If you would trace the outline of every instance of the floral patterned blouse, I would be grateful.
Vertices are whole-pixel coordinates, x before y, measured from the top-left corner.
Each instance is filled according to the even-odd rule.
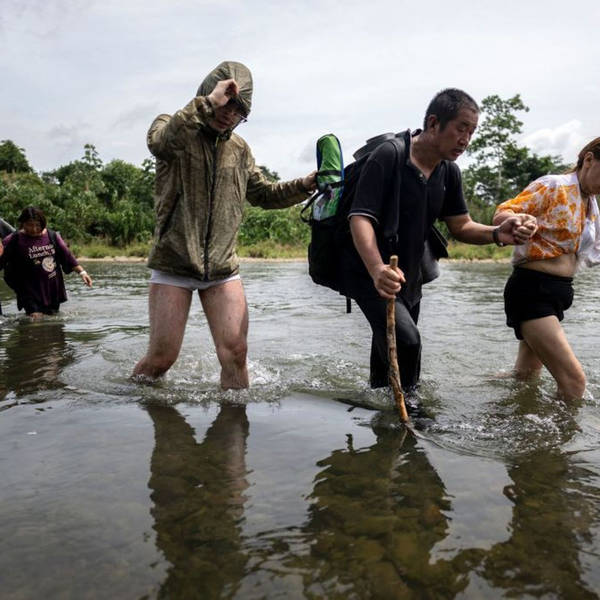
[[[595,197],[590,198],[589,204],[582,198],[576,172],[559,175],[546,175],[529,184],[519,195],[498,205],[496,213],[508,211],[533,215],[537,218],[538,230],[527,243],[514,247],[512,263],[517,264],[530,261],[554,258],[562,254],[578,254],[582,234],[586,225],[594,227],[598,211]]]

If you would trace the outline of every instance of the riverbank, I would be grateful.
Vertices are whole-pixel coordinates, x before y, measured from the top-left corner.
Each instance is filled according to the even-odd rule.
[[[140,243],[123,248],[95,243],[84,245],[73,245],[72,249],[79,259],[89,261],[140,262],[145,261],[150,250],[150,243]],[[306,260],[307,251],[305,246],[285,246],[267,242],[250,246],[240,246],[237,253],[243,261],[260,260],[276,260],[281,261]],[[454,260],[503,262],[509,260],[512,252],[511,247],[499,247],[492,244],[477,246],[451,241],[448,246],[449,259]]]

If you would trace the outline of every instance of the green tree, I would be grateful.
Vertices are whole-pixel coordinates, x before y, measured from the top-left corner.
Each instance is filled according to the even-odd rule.
[[[260,165],[259,168],[262,172],[263,174],[269,181],[276,182],[280,180],[280,178],[277,172],[273,171],[272,171],[267,167],[263,165]]]
[[[247,246],[267,241],[280,245],[290,246],[307,245],[310,239],[310,229],[300,218],[301,207],[295,206],[286,209],[266,210],[258,207],[254,207],[246,203],[243,220],[239,236],[240,243]],[[269,181],[276,182],[280,180],[279,175],[262,164],[259,168]]]
[[[481,123],[474,138],[467,151],[473,159],[473,163],[463,171],[463,186],[470,212],[475,220],[486,223],[490,223],[497,204],[515,195],[531,181],[547,173],[564,171],[565,166],[559,156],[540,156],[517,144],[515,137],[521,133],[523,124],[515,113],[529,111],[518,93],[511,98],[505,100],[496,95],[485,97],[481,104]]]
[[[511,98],[504,100],[497,95],[492,95],[483,99],[481,106],[482,119],[477,131],[477,135],[471,143],[467,151],[475,160],[465,180],[473,198],[478,200],[483,207],[495,205],[503,200],[511,186],[503,170],[504,157],[508,151],[516,146],[514,137],[521,132],[523,124],[517,117],[515,113],[519,111],[530,111],[524,103],[518,93]]]
[[[119,200],[129,195],[136,179],[139,177],[139,170],[136,166],[119,159],[114,159],[105,166],[100,172],[101,178],[104,183],[104,191],[101,196],[107,206],[111,206]]]
[[[295,206],[285,209],[267,210],[247,205],[244,214],[244,218],[239,236],[240,243],[244,245],[251,245],[266,241],[272,242],[276,244],[292,246],[301,245],[307,245],[310,239],[310,229],[300,218],[301,206]]]
[[[140,205],[150,209],[153,214],[154,204],[155,163],[155,158],[145,158],[142,163],[141,167],[138,171],[138,175],[133,184],[131,190],[132,198],[136,200]]]
[[[530,152],[527,147],[510,146],[506,152],[502,159],[502,170],[512,187],[511,195],[523,189],[532,181],[544,175],[551,173],[557,173],[566,171],[568,167],[564,162],[560,156],[547,155],[541,156]]]
[[[44,173],[43,178],[49,182],[57,182],[61,186],[67,185],[76,190],[83,191],[91,191],[95,193],[105,192],[104,183],[101,176],[101,171],[103,164],[93,144],[84,144],[84,156],[80,159],[59,167],[53,171]]]
[[[29,173],[33,171],[27,160],[24,149],[19,147],[12,140],[4,140],[0,142],[0,171],[5,171],[9,173]]]
[[[91,170],[99,171],[102,169],[103,163],[94,145],[89,143],[84,145],[84,155],[81,160],[85,164],[89,166]]]
[[[16,224],[17,217],[26,206],[31,205],[47,208],[52,204],[49,200],[44,182],[34,173],[23,172],[7,173],[0,173],[0,216],[12,224]]]

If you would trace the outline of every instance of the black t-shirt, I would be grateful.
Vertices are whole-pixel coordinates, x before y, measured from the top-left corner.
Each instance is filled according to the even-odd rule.
[[[375,149],[363,167],[349,215],[363,215],[370,218],[376,231],[378,246],[384,262],[389,262],[389,257],[394,253],[398,255],[400,269],[405,273],[406,281],[401,290],[400,295],[410,307],[421,299],[421,264],[425,242],[436,219],[468,213],[463,194],[460,171],[454,162],[441,161],[427,179],[410,161],[411,133],[405,132],[405,159],[401,167],[400,189],[398,189],[397,168],[397,146],[388,140]],[[377,294],[371,279],[355,248],[349,255],[345,271],[346,293],[352,297],[369,297]]]

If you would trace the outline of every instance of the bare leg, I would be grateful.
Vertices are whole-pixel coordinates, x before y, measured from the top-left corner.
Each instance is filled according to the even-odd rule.
[[[519,346],[518,353],[514,369],[516,377],[519,379],[526,380],[531,379],[539,375],[543,365],[539,358],[525,341],[521,339]]]
[[[556,381],[559,393],[566,399],[572,399],[581,398],[585,391],[586,379],[582,368],[570,346],[558,319],[554,315],[537,319],[529,320],[522,323],[521,328],[524,339],[532,353],[536,356],[550,372]]]
[[[161,376],[170,368],[177,358],[181,348],[192,297],[192,292],[184,288],[168,285],[150,283],[149,300],[150,338],[147,353],[134,368],[133,375],[143,375],[154,378]]]
[[[247,354],[248,310],[243,286],[240,280],[234,280],[200,291],[199,294],[215,345],[221,368],[221,388],[226,389],[240,389],[249,387],[248,374],[246,360]]]

